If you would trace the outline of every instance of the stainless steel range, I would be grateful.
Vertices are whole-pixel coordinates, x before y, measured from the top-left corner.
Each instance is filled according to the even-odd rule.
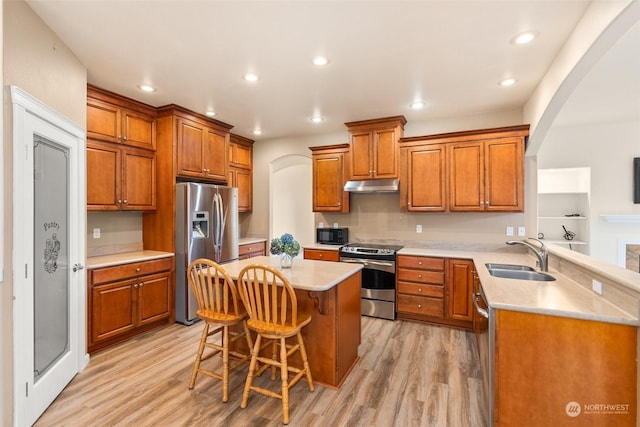
[[[340,248],[340,261],[363,264],[361,290],[361,314],[368,316],[394,320],[395,316],[396,258],[396,254],[403,246],[359,243],[352,243]]]

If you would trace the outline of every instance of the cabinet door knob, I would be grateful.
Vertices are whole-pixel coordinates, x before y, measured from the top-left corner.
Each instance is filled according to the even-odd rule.
[[[122,203],[122,201],[120,198],[117,203],[120,204]]]
[[[126,203],[127,205],[128,201],[126,199],[123,201],[125,205]]]
[[[127,140],[127,136],[124,136],[123,139],[124,140],[126,141]]]
[[[138,288],[138,284],[134,284],[133,286],[134,288]]]

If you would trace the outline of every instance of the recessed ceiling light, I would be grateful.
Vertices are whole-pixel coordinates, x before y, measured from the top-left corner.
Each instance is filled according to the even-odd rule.
[[[145,92],[155,92],[156,90],[155,88],[149,85],[148,85],[143,84],[138,86],[140,90],[144,91]]]
[[[314,116],[309,120],[314,123],[320,123],[324,121],[324,117],[320,116]]]
[[[503,87],[508,87],[514,85],[516,82],[517,81],[513,78],[508,78],[503,80],[498,84]]]
[[[410,104],[410,106],[411,109],[420,109],[424,108],[425,104],[424,102],[420,101],[416,101]]]
[[[253,134],[256,135],[261,135],[262,133],[261,129],[257,128],[253,130]]]
[[[217,114],[213,111],[209,110],[208,112],[207,110],[205,114],[210,117],[212,117],[216,115]]]
[[[538,33],[530,31],[519,34],[512,39],[512,43],[517,44],[526,44],[530,42],[536,38],[538,34]]]
[[[253,73],[247,73],[244,75],[244,79],[247,81],[254,82],[258,80],[259,79],[257,74]]]
[[[329,63],[329,59],[323,56],[315,56],[312,61],[314,65],[319,66],[323,66],[328,64]]]

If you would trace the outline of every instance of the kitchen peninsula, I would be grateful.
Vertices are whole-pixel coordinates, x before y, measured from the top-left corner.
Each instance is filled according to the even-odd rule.
[[[344,263],[301,259],[293,260],[293,267],[281,270],[295,290],[299,311],[311,313],[312,319],[302,332],[314,382],[332,388],[340,388],[349,373],[358,360],[358,347],[361,341],[360,293],[361,273],[362,266]],[[252,264],[265,264],[280,270],[280,261],[278,257],[261,256],[224,264],[224,268],[235,281],[243,267]],[[297,353],[293,363],[301,363]]]

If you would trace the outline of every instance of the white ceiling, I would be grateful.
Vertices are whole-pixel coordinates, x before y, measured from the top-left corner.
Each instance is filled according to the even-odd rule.
[[[232,132],[258,140],[293,135],[343,131],[345,122],[403,114],[409,121],[489,112],[521,107],[526,102],[590,2],[585,0],[491,1],[484,0],[414,1],[179,1],[26,0],[29,5],[78,57],[88,70],[88,82],[155,106],[175,103],[198,112],[215,109],[217,119],[235,126]],[[510,43],[514,35],[530,29],[541,34],[532,44],[521,46]],[[327,54],[331,63],[321,69],[310,64],[313,55]],[[250,84],[241,78],[246,71],[258,72],[261,80]],[[507,89],[497,85],[504,77],[516,77],[517,84]],[[427,102],[426,109],[411,111],[408,104],[417,99]],[[136,87],[145,82],[158,88],[153,94],[143,93]],[[317,112],[326,118],[319,126],[308,119]],[[250,134],[256,126],[264,131],[258,138]]]

